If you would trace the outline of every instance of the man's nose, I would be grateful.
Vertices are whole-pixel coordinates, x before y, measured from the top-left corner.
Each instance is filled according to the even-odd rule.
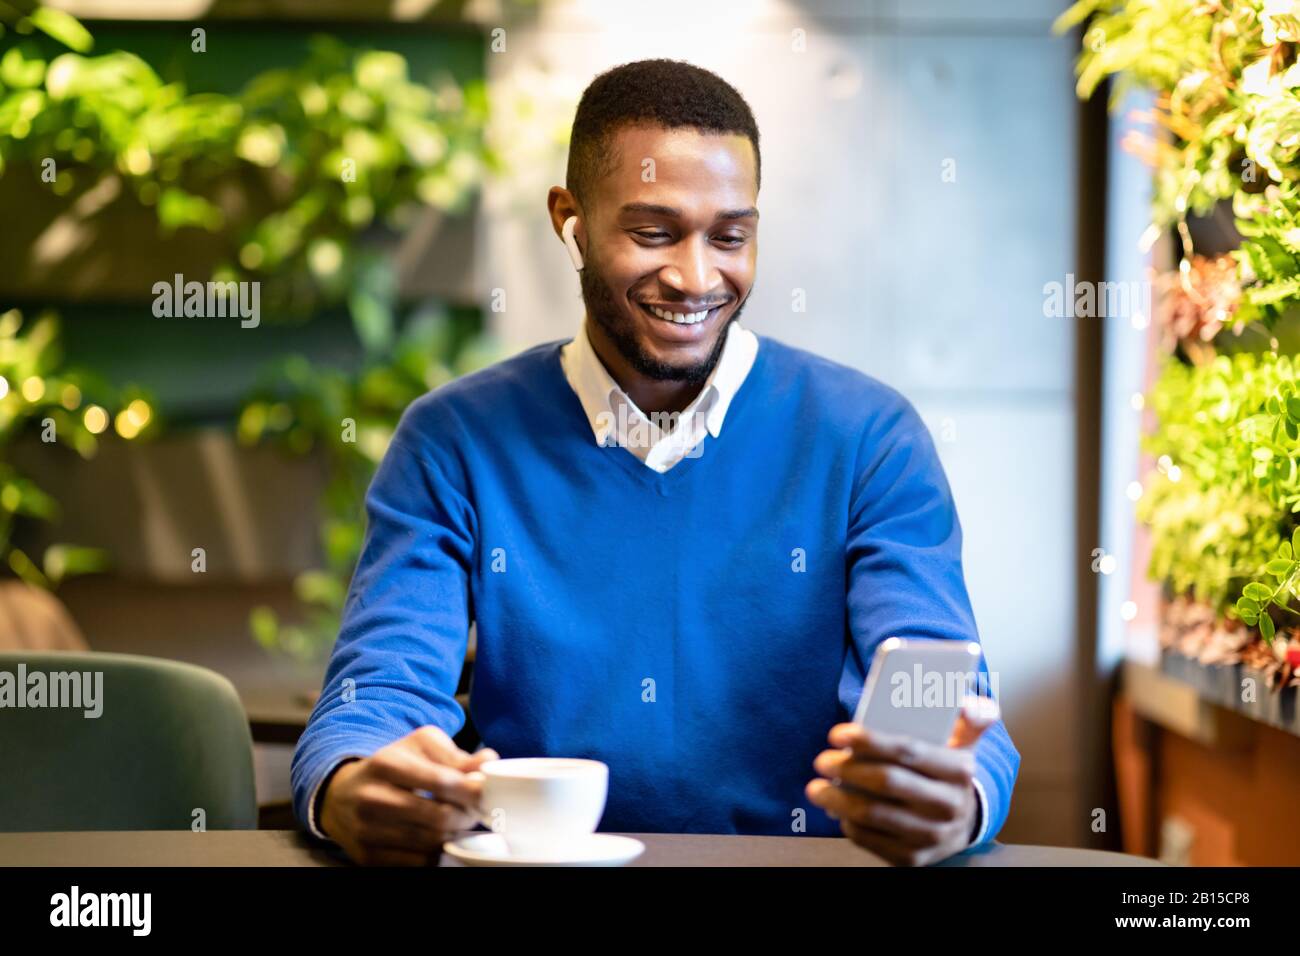
[[[673,249],[673,259],[661,272],[661,278],[686,299],[708,299],[725,285],[722,277],[714,262],[713,250],[706,237],[694,235],[687,240],[677,243]]]

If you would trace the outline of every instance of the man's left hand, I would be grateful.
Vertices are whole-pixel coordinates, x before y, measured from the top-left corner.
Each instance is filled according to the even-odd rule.
[[[850,840],[896,865],[923,866],[938,862],[970,846],[980,808],[973,781],[976,767],[974,747],[982,733],[998,719],[997,708],[989,698],[981,698],[962,710],[946,747],[906,737],[869,731],[854,723],[841,723],[832,728],[827,738],[834,749],[822,751],[813,763],[821,778],[810,781],[805,791],[809,799],[840,821],[842,831]]]

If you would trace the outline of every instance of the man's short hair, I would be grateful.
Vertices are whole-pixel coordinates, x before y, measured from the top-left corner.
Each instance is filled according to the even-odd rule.
[[[745,135],[753,145],[757,188],[762,184],[758,129],[749,105],[735,88],[712,72],[684,61],[659,58],[621,64],[597,76],[586,88],[577,107],[570,140],[566,186],[586,211],[590,212],[596,182],[618,169],[621,159],[612,146],[615,134],[628,125],[651,124],[665,128],[690,127],[709,133]]]

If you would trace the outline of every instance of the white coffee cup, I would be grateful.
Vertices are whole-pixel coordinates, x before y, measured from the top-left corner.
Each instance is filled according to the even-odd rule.
[[[512,856],[547,856],[562,853],[576,841],[595,832],[604,811],[608,788],[608,766],[602,762],[588,759],[539,757],[502,759],[485,762],[479,768],[484,777],[482,788],[482,822],[503,837]]]

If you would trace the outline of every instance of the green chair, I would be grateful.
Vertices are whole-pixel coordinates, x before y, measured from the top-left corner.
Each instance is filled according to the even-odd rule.
[[[107,653],[0,651],[0,831],[147,830],[196,829],[200,819],[205,829],[249,829],[258,824],[249,724],[234,688],[225,678],[204,668],[164,659]],[[46,686],[44,706],[17,707],[15,694],[25,691],[24,702],[39,702],[33,695],[43,679]],[[94,692],[97,673],[101,691]]]

